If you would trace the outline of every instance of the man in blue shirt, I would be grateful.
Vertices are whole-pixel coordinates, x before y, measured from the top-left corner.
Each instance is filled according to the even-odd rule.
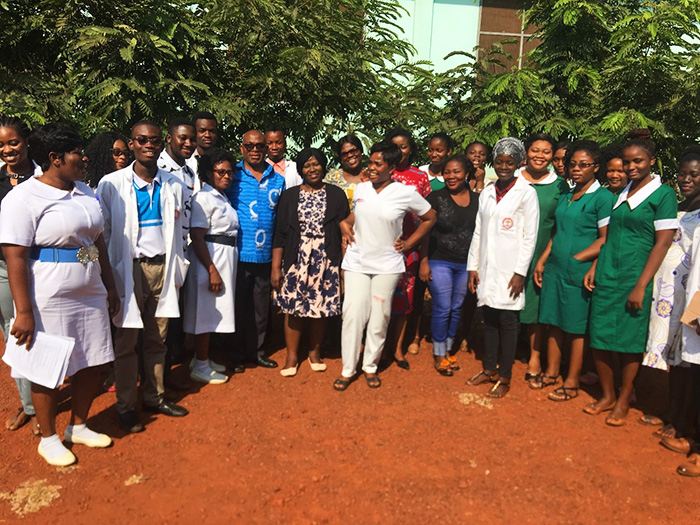
[[[233,361],[254,362],[261,367],[274,368],[278,366],[276,362],[266,357],[260,349],[266,337],[269,310],[272,245],[278,200],[285,187],[285,179],[274,171],[273,167],[266,162],[266,141],[264,135],[255,129],[244,134],[240,150],[244,159],[236,166],[232,184],[226,193],[233,207],[237,211],[240,225],[238,237],[239,257],[236,286],[236,331],[239,343],[238,353],[244,354]]]

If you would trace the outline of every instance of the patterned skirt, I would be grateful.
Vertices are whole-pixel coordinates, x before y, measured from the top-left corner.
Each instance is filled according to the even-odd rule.
[[[324,239],[317,237],[303,237],[300,242],[297,261],[292,265],[283,277],[280,291],[276,294],[275,301],[283,313],[299,317],[319,318],[340,315],[341,309],[339,278],[339,267],[331,264],[326,254]]]

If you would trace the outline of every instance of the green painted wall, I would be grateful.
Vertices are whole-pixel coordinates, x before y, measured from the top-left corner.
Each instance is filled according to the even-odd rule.
[[[417,59],[431,60],[436,71],[444,71],[464,61],[456,57],[444,61],[444,56],[453,51],[464,51],[471,52],[478,42],[478,35],[480,15],[480,0],[399,0],[400,4],[408,11],[398,23],[403,29],[405,38],[409,40],[417,50]]]

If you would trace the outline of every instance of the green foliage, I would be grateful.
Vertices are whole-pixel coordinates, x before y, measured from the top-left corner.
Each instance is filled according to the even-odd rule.
[[[426,64],[411,62],[414,50],[409,43],[396,37],[401,8],[395,0],[148,0],[94,0],[90,1],[16,0],[10,4],[0,3],[0,73],[5,80],[0,97],[0,112],[18,114],[33,124],[54,120],[72,123],[88,136],[104,128],[124,131],[137,120],[147,118],[164,124],[172,116],[206,108],[219,116],[228,137],[236,137],[249,128],[279,124],[285,127],[300,146],[353,128],[374,138],[397,122],[413,128],[427,128],[434,114],[435,84]]]
[[[447,102],[435,126],[453,132],[462,143],[478,138],[490,142],[507,134],[522,136],[535,132],[547,132],[557,137],[594,139],[604,144],[622,140],[628,130],[634,127],[650,127],[659,146],[661,165],[673,169],[676,155],[686,146],[700,139],[700,2],[689,0],[666,1],[656,0],[531,0],[525,2],[524,23],[537,28],[533,36],[540,44],[523,59],[524,67],[494,73],[493,62],[505,67],[503,59],[508,57],[499,46],[491,50],[477,49],[479,57],[447,72],[440,80]]]

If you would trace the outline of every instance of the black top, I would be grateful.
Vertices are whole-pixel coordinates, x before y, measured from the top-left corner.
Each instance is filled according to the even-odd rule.
[[[437,221],[430,234],[429,259],[434,259],[466,264],[473,234],[478,210],[478,195],[469,188],[470,201],[468,206],[462,207],[456,204],[447,187],[430,193],[426,198],[436,212],[437,216]]]
[[[284,248],[283,260],[285,273],[294,263],[298,257],[299,244],[301,240],[300,225],[297,208],[299,200],[300,186],[296,186],[283,192],[280,198],[277,208],[276,226],[273,241],[273,248]],[[332,265],[339,266],[342,258],[342,241],[339,223],[349,215],[350,211],[347,197],[343,190],[336,186],[329,184],[325,184],[327,200],[323,226],[325,235],[324,240],[326,253]]]
[[[1,203],[4,198],[14,187],[11,183],[11,177],[7,173],[7,165],[3,164],[0,168],[0,206],[1,208]],[[18,184],[23,182],[27,180],[33,176],[33,173],[17,177]],[[4,261],[5,259],[1,249],[0,250],[0,260]]]

